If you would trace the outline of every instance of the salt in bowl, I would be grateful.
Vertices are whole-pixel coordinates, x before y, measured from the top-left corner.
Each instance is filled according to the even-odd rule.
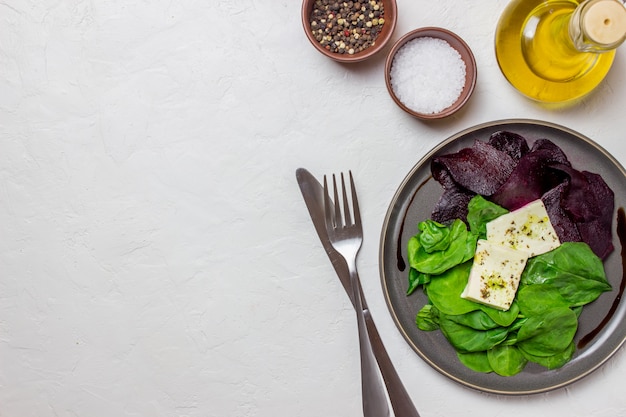
[[[425,120],[440,119],[454,114],[466,104],[472,95],[476,83],[477,73],[475,58],[469,46],[457,35],[447,29],[432,27],[426,27],[411,31],[402,37],[394,44],[387,57],[385,67],[385,78],[388,91],[394,102],[406,112],[419,119]]]
[[[375,39],[374,44],[361,51],[350,51],[349,45],[341,52],[336,52],[331,49],[329,45],[322,45],[316,37],[316,32],[321,30],[323,32],[327,29],[318,25],[314,28],[311,27],[311,15],[314,9],[317,0],[303,0],[301,11],[301,18],[305,33],[310,42],[314,48],[327,57],[335,61],[343,63],[354,63],[363,61],[375,55],[383,49],[388,43],[391,38],[396,26],[397,18],[397,7],[396,0],[376,0],[373,2],[382,4],[384,22],[381,26],[381,30],[377,35]],[[366,33],[371,28],[372,20],[377,26],[378,16],[363,16],[358,26],[350,24],[352,20],[347,16],[340,16],[343,21],[342,31],[347,31],[348,38],[353,38],[352,31],[357,29]],[[359,3],[367,7],[372,0],[350,1],[339,1],[334,4],[343,6],[344,3],[354,4]],[[333,16],[322,24],[336,25],[337,16]],[[333,10],[329,10],[327,14],[333,14]],[[361,13],[361,14],[370,13],[371,11]],[[328,37],[330,34],[323,33]],[[362,36],[361,32],[358,36]],[[334,2],[326,1],[328,3]]]

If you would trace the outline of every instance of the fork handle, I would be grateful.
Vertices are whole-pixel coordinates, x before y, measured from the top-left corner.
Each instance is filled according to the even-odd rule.
[[[357,272],[356,279],[356,285],[351,288],[353,292],[348,292],[349,297],[357,313],[357,321],[360,310],[365,324],[369,348],[376,359],[380,373],[376,376],[382,376],[386,389],[389,400],[390,401],[396,417],[420,417],[397,372],[386,350],[369,309],[360,284]]]
[[[365,312],[362,301],[358,276],[356,269],[349,267],[358,328],[360,351],[361,371],[362,404],[364,417],[388,417],[390,412],[384,380],[379,369],[378,362],[372,343],[365,317]]]
[[[364,316],[368,332],[369,339],[381,373],[387,388],[387,392],[396,417],[420,417],[420,416],[414,405],[394,367],[379,334],[374,321],[369,310],[365,310]]]
[[[363,364],[364,358],[364,351],[369,351],[375,358],[378,368],[378,372],[369,371],[371,376],[369,380],[375,379],[379,381],[381,375],[386,388],[386,392],[396,417],[420,417],[398,374],[391,360],[383,343],[367,304],[366,300],[364,296],[356,268],[353,269],[349,266],[352,293],[350,297],[356,311],[359,328],[359,337],[361,344],[361,359]],[[368,340],[365,342],[361,340],[362,335],[366,335]],[[385,402],[385,407],[389,413],[388,407],[386,399]],[[365,378],[363,378],[362,384],[366,384]],[[361,325],[365,327],[364,331],[361,330]],[[364,405],[364,415],[367,416]],[[365,385],[362,392],[365,394]],[[380,381],[375,384],[380,386]]]

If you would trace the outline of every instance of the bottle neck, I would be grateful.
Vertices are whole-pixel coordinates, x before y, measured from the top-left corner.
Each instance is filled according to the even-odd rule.
[[[572,15],[568,28],[570,37],[575,48],[582,52],[604,52],[616,49],[619,46],[626,40],[626,6],[619,0],[586,0],[581,2]]]

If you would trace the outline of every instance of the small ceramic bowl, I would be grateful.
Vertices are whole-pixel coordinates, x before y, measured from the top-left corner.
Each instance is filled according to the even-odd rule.
[[[363,61],[373,56],[382,50],[387,44],[391,38],[396,26],[397,18],[397,7],[396,0],[378,0],[383,6],[384,13],[382,17],[384,18],[384,23],[375,40],[374,45],[368,47],[362,51],[351,54],[347,52],[343,53],[338,52],[334,52],[325,48],[316,38],[311,27],[311,16],[315,6],[316,0],[303,0],[301,12],[301,18],[305,33],[312,45],[321,53],[327,57],[335,61],[345,63],[354,63]],[[351,24],[344,29],[352,29]],[[368,0],[362,0],[363,3],[368,3]],[[365,20],[368,20],[369,16],[365,16]],[[362,29],[368,29],[366,25]],[[362,22],[363,25],[367,22]]]
[[[442,28],[432,27],[426,27],[411,31],[402,37],[394,44],[387,57],[385,67],[385,77],[387,89],[393,100],[398,106],[406,112],[419,119],[426,120],[439,119],[447,117],[455,113],[463,107],[469,100],[473,92],[477,78],[477,70],[474,56],[470,48],[459,36],[448,30]],[[419,37],[441,39],[445,41],[458,52],[462,60],[465,64],[465,82],[459,96],[452,104],[440,111],[433,113],[416,111],[408,106],[400,100],[394,91],[394,87],[392,81],[392,68],[396,54],[406,43]],[[421,76],[417,72],[416,77]]]

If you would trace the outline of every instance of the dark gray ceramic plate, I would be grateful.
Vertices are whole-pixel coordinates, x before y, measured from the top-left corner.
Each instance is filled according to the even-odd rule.
[[[507,120],[487,123],[463,131],[447,139],[421,159],[403,181],[393,198],[385,219],[381,236],[380,263],[382,286],[391,315],[407,342],[433,368],[457,382],[478,390],[500,394],[516,395],[540,393],[562,387],[580,379],[597,369],[615,353],[626,339],[626,301],[620,301],[620,289],[624,276],[623,259],[620,253],[622,246],[615,231],[613,235],[615,250],[605,261],[605,270],[614,291],[605,293],[583,311],[575,341],[579,346],[572,361],[557,370],[548,370],[531,362],[518,376],[502,377],[492,373],[484,374],[471,371],[459,362],[453,349],[440,332],[424,332],[417,329],[414,323],[415,315],[427,301],[422,291],[418,290],[410,296],[406,296],[408,269],[406,262],[406,245],[409,238],[417,232],[417,223],[430,217],[431,211],[442,192],[439,184],[431,178],[430,161],[434,155],[450,153],[472,145],[475,139],[487,140],[492,133],[501,130],[513,131],[525,137],[531,146],[536,139],[548,138],[563,149],[574,168],[599,173],[615,193],[615,219],[619,208],[626,208],[626,172],[619,162],[592,140],[569,129],[549,123],[531,120]]]

